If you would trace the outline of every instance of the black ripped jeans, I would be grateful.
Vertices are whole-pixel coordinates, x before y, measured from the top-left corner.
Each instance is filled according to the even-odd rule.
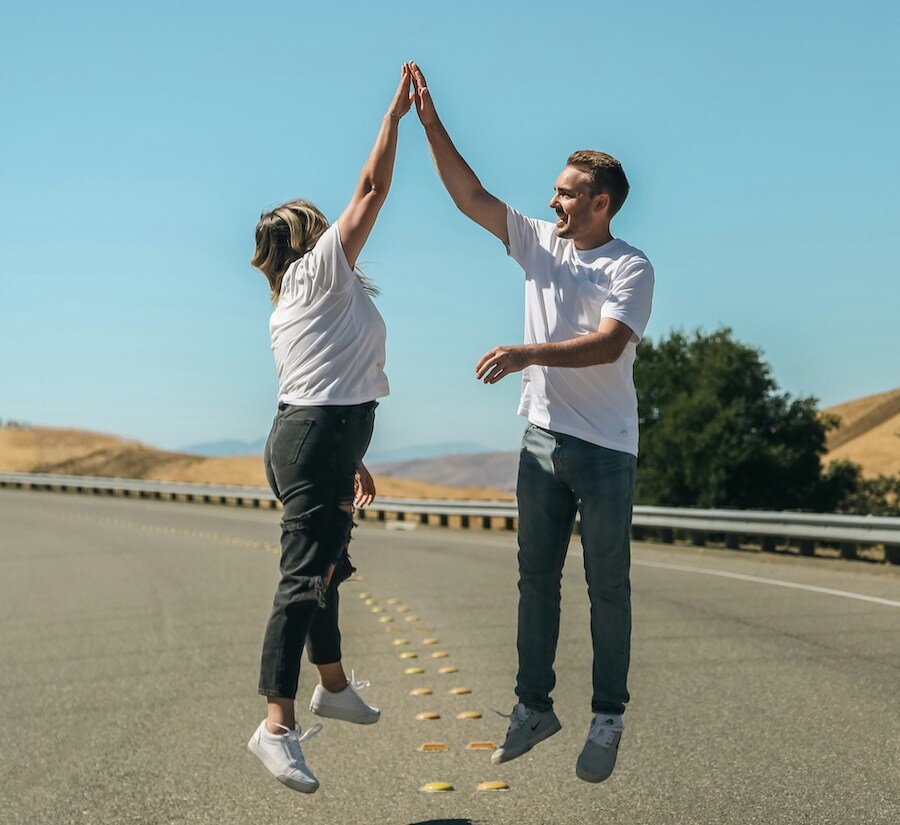
[[[292,698],[296,697],[301,656],[305,645],[312,664],[330,664],[341,660],[341,639],[338,623],[338,585],[354,572],[347,549],[350,540],[355,473],[371,439],[377,402],[348,406],[292,406],[280,403],[263,455],[269,485],[283,505],[280,581],[265,634],[260,671],[259,694]],[[336,565],[329,583],[328,575],[332,565]]]

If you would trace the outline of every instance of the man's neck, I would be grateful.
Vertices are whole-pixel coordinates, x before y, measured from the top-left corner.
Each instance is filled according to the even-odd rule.
[[[575,248],[579,250],[587,250],[596,248],[604,245],[613,239],[613,235],[611,234],[609,224],[592,232],[590,235],[574,240]]]

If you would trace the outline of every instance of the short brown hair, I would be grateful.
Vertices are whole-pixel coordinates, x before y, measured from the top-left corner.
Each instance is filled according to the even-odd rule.
[[[590,178],[590,193],[592,197],[599,194],[607,194],[610,199],[609,212],[610,218],[616,214],[624,203],[628,195],[630,188],[627,178],[621,164],[617,159],[606,153],[592,150],[579,150],[572,153],[567,160],[567,165],[575,167],[589,174]]]

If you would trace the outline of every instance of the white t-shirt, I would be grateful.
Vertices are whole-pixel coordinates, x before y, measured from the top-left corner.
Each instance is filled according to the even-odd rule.
[[[276,364],[279,383],[278,401],[292,405],[348,405],[365,403],[390,394],[388,382],[384,372],[386,329],[383,319],[348,263],[342,247],[338,225],[336,221],[321,236],[311,251],[290,265],[284,276],[278,301],[269,321],[271,344]]]
[[[525,344],[563,341],[597,331],[602,318],[615,318],[628,326],[634,333],[620,358],[615,363],[579,368],[550,367],[531,365],[522,372],[522,394],[518,412],[536,425],[612,449],[638,455],[638,426],[637,401],[632,372],[636,349],[650,316],[655,271],[642,252],[617,238],[595,249],[577,250],[572,240],[559,239],[553,223],[528,218],[508,206],[507,220],[510,243],[508,252],[525,270]]]

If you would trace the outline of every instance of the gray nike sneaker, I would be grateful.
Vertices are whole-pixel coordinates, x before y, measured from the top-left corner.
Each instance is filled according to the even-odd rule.
[[[500,715],[511,719],[504,743],[492,753],[491,762],[496,765],[507,762],[520,756],[532,749],[535,745],[559,731],[562,726],[554,711],[541,712],[530,709],[518,702],[510,715],[495,711]]]
[[[617,753],[623,730],[623,723],[621,715],[614,715],[597,713],[592,720],[589,733],[576,765],[576,774],[582,780],[593,783],[601,782],[610,776],[616,764]]]

